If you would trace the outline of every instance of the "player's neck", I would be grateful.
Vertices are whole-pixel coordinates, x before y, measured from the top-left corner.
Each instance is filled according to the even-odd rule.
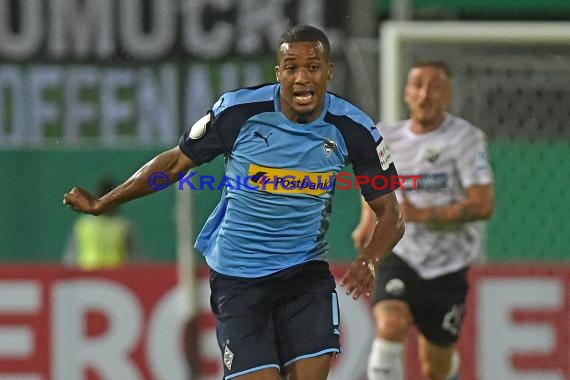
[[[423,121],[415,119],[411,119],[411,125],[410,130],[415,134],[423,134],[432,132],[438,129],[443,123],[445,119],[445,114],[441,115],[441,116],[429,121]]]

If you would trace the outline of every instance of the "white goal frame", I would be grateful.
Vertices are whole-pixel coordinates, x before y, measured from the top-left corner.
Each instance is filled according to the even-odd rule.
[[[418,22],[410,21],[391,21],[380,24],[380,76],[380,109],[381,121],[392,122],[405,118],[406,113],[402,106],[400,95],[404,86],[402,72],[409,68],[403,67],[402,52],[402,45],[407,42],[441,43],[445,42],[456,43],[460,42],[469,43],[496,43],[519,44],[527,43],[544,44],[557,44],[566,45],[570,44],[570,22],[475,22],[467,21],[463,22],[451,21]]]

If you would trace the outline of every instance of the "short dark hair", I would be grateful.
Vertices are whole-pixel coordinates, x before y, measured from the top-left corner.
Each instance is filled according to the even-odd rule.
[[[452,72],[448,64],[443,61],[439,60],[423,59],[425,60],[419,60],[414,63],[411,67],[410,70],[417,68],[421,68],[430,67],[438,69],[444,72],[448,78],[452,78]]]
[[[324,46],[327,57],[330,57],[330,43],[328,38],[324,32],[317,28],[309,25],[299,25],[293,27],[282,34],[278,41],[276,51],[278,55],[280,50],[281,45],[285,43],[302,42],[321,42]]]

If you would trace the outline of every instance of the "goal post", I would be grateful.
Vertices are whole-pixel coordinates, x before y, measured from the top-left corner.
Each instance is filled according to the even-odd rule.
[[[405,116],[400,94],[404,85],[404,77],[410,62],[405,61],[404,49],[405,45],[450,45],[455,44],[468,45],[479,44],[503,46],[507,45],[512,46],[516,45],[537,46],[553,45],[570,47],[570,22],[440,22],[393,21],[380,24],[380,92],[381,96],[380,113],[382,120],[389,121],[395,121]],[[469,59],[469,56],[464,56],[463,59]]]

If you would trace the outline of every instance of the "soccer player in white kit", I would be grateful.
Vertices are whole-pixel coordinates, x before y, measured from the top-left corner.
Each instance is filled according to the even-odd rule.
[[[488,159],[486,136],[482,131],[463,119],[446,112],[452,100],[451,72],[443,61],[422,61],[413,65],[408,74],[404,97],[410,111],[410,119],[391,124],[378,123],[378,128],[388,145],[399,174],[408,178],[420,176],[413,182],[407,181],[397,194],[406,224],[405,234],[389,256],[378,266],[373,309],[375,324],[375,335],[368,362],[368,380],[402,380],[401,355],[405,338],[410,327],[415,324],[419,332],[419,357],[423,375],[430,380],[458,379],[459,357],[454,347],[459,335],[467,292],[467,270],[482,248],[483,220],[491,217],[494,207],[493,175]],[[376,224],[376,217],[364,201],[360,223],[352,234],[356,248],[360,249],[368,244]]]

